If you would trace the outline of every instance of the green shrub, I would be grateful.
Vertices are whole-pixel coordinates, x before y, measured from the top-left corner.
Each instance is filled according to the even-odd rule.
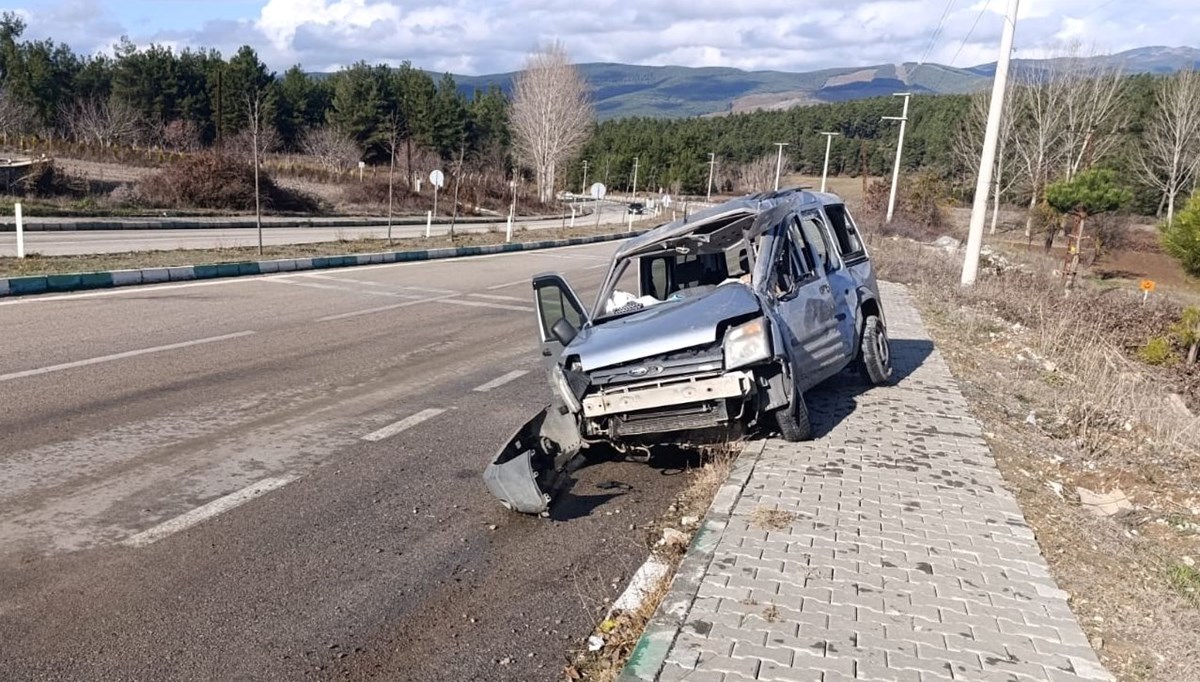
[[[1143,346],[1137,352],[1139,359],[1148,364],[1156,366],[1165,366],[1174,363],[1174,350],[1170,339],[1164,336],[1158,336],[1152,338]]]
[[[1161,226],[1163,247],[1172,256],[1177,259],[1190,275],[1200,276],[1200,192],[1196,192],[1190,199],[1183,210],[1176,215],[1173,224]]]

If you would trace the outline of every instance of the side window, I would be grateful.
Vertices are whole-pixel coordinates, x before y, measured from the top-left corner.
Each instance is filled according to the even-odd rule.
[[[842,256],[844,261],[850,261],[862,257],[865,252],[860,236],[851,218],[843,205],[830,205],[825,207],[825,212],[836,240],[838,249]]]
[[[838,265],[837,261],[832,257],[823,226],[816,214],[806,214],[801,217],[801,229],[805,241],[819,259],[818,263],[822,264],[826,271],[834,270]]]
[[[573,306],[563,290],[556,286],[542,286],[537,289],[538,308],[541,319],[544,340],[550,338],[549,333],[553,326],[560,318],[565,319],[578,330],[582,325],[582,318],[579,312]]]
[[[664,300],[668,294],[668,257],[659,256],[650,259],[648,277],[643,284],[644,289],[642,293],[646,295],[650,295],[660,300]]]
[[[797,235],[794,229],[794,225],[782,225],[778,232],[778,244],[772,264],[771,293],[778,297],[794,292],[802,281],[807,278],[811,270],[811,266],[804,251],[802,241],[797,241]]]
[[[790,222],[788,233],[789,237],[801,266],[803,276],[806,277],[813,275],[816,271],[818,264],[816,257],[813,251],[807,244],[801,234],[801,223],[799,217],[793,217]]]

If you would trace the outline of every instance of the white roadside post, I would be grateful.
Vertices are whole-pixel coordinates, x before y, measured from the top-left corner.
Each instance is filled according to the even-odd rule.
[[[17,241],[17,257],[21,259],[25,258],[23,218],[22,206],[20,202],[14,204],[16,237]]]
[[[827,139],[822,176],[820,192],[824,193],[826,189],[832,138],[841,134],[837,132],[821,132]]]
[[[574,229],[575,225],[576,215],[576,207],[572,202],[571,208],[571,212],[570,229]]]
[[[715,153],[710,152],[709,169],[706,198],[706,203],[711,203],[712,184],[715,165]]]
[[[639,161],[638,157],[634,157],[633,178],[631,204],[636,203],[638,171]],[[632,231],[633,215],[635,214],[630,209],[628,219],[628,226],[627,231]]]
[[[445,179],[444,173],[440,170],[435,169],[430,173],[429,178],[430,182],[433,187],[433,208],[427,215],[427,224],[426,237],[430,237],[432,217],[436,213],[439,189],[444,185]]]
[[[773,143],[778,147],[777,162],[777,166],[775,176],[774,189],[779,191],[781,174],[782,156],[783,148],[790,145],[787,143],[778,143]]]
[[[972,210],[960,284],[967,286],[974,284],[978,273],[978,264],[982,247],[983,231],[1003,111],[1010,58],[1014,40],[1019,0],[1009,0],[1000,45],[1000,53],[994,80],[984,141]]]
[[[607,189],[603,183],[596,182],[590,188],[590,195],[595,201],[596,227],[598,228],[600,224],[600,216],[603,202]]]
[[[506,230],[506,242],[511,242],[512,238],[514,223],[515,212],[516,192],[517,184],[515,178],[509,182],[512,192],[512,201],[510,205],[510,210],[507,221]]]
[[[900,120],[900,128],[895,159],[887,213],[885,222],[890,223],[893,218],[897,192],[898,179],[901,163],[902,153],[906,127],[908,110],[911,93],[894,93],[894,96],[905,98],[901,117],[884,116],[882,120]]]

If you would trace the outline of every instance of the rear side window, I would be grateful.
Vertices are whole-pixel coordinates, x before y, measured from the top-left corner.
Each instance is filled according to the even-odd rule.
[[[826,271],[833,270],[837,265],[830,253],[830,247],[827,241],[820,219],[814,213],[801,216],[801,229],[805,241],[813,251]]]
[[[837,247],[844,261],[851,261],[865,256],[865,251],[859,234],[851,218],[842,204],[825,206],[825,213],[829,220],[830,226],[837,243]]]

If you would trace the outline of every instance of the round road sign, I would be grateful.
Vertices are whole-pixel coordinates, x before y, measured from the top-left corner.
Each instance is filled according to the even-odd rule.
[[[607,190],[605,184],[597,182],[590,187],[590,194],[593,199],[599,200],[604,198]]]
[[[440,170],[435,170],[430,173],[429,177],[430,181],[435,187],[440,188],[444,187],[445,178],[444,173]]]

